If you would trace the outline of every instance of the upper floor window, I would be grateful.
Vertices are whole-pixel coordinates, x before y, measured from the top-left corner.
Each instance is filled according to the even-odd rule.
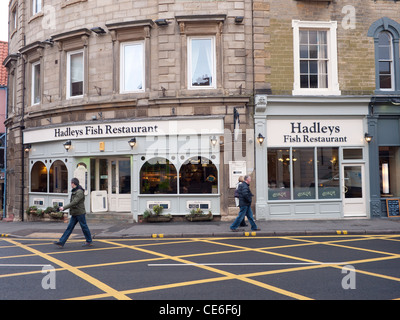
[[[293,28],[294,50],[294,84],[293,95],[340,95],[338,80],[337,55],[336,30],[337,26],[337,22],[321,22],[315,21],[309,22],[294,20],[292,23]]]
[[[375,69],[376,89],[376,93],[381,94],[400,94],[400,66],[399,45],[398,45],[400,37],[400,24],[388,18],[385,17],[378,20],[372,24],[368,31],[368,36],[373,37],[375,46]]]
[[[18,22],[17,7],[17,3],[15,3],[11,10],[10,21],[10,33],[12,33],[17,30]]]
[[[215,60],[215,37],[188,37],[188,77],[189,81],[188,86],[190,88],[215,88],[216,79]]]
[[[68,52],[67,57],[67,98],[79,97],[83,97],[84,79],[84,57],[83,50],[77,50],[79,51]]]
[[[139,41],[135,42],[121,43],[121,73],[120,71],[121,79],[121,87],[120,89],[121,93],[144,91],[145,75],[145,69],[144,62],[145,64],[144,53],[144,41]]]
[[[378,65],[379,73],[379,88],[382,90],[393,90],[394,86],[393,58],[393,38],[389,32],[384,31],[379,34],[378,43],[378,51],[379,57]]]
[[[34,15],[42,11],[42,0],[32,0],[32,14]]]

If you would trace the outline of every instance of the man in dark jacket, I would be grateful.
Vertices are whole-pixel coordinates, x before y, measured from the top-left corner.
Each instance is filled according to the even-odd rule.
[[[239,204],[240,210],[238,216],[230,227],[231,231],[239,231],[237,228],[246,215],[251,225],[251,230],[254,231],[260,230],[255,223],[252,212],[251,208],[251,204],[253,195],[250,190],[249,185],[251,181],[251,176],[244,176],[244,182],[240,184],[238,189],[239,197]]]
[[[70,203],[64,206],[59,208],[61,212],[69,208],[71,217],[69,224],[67,228],[62,236],[59,241],[53,243],[62,248],[68,239],[74,229],[75,225],[79,222],[81,228],[87,242],[82,246],[87,247],[92,246],[92,239],[90,231],[87,225],[85,215],[86,215],[85,204],[84,206],[85,197],[83,188],[79,185],[79,181],[77,178],[71,179],[71,187],[72,187]]]

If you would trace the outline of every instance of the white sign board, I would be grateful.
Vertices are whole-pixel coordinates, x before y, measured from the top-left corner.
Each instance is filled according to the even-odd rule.
[[[229,179],[229,187],[232,188],[236,188],[236,186],[238,182],[238,178],[243,175],[243,177],[247,174],[246,169],[246,161],[229,161],[229,174],[230,172]]]
[[[364,144],[364,136],[363,121],[356,119],[330,119],[310,120],[298,119],[296,120],[269,120],[267,123],[267,135],[266,139],[268,147],[287,147],[314,146],[358,146]]]
[[[50,141],[98,138],[107,138],[141,136],[183,135],[194,135],[198,134],[207,135],[224,135],[224,130],[223,119],[212,119],[200,120],[181,120],[159,121],[112,122],[106,123],[90,123],[78,125],[66,125],[54,126],[33,130],[25,130],[23,135],[25,144]]]

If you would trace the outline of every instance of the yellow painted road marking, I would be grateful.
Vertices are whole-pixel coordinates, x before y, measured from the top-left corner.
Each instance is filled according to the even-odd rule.
[[[79,277],[90,283],[101,290],[107,293],[107,294],[120,300],[130,300],[130,298],[102,282],[87,274],[77,268],[70,265],[66,263],[47,254],[46,254],[22,244],[10,239],[6,239],[6,241],[26,250],[31,252],[67,270]]]
[[[250,279],[243,276],[234,274],[208,266],[203,265],[199,265],[195,267],[197,267],[216,273],[221,274],[231,279],[235,279],[239,280],[270,290],[296,299],[305,300],[311,300],[310,298],[279,288],[260,282],[256,280]],[[131,249],[140,251],[172,260],[180,262],[185,264],[192,263],[191,261],[164,254],[137,247],[138,246],[133,246],[121,244],[104,240],[99,240],[101,241],[110,244],[123,246]],[[195,284],[198,281],[194,281]]]

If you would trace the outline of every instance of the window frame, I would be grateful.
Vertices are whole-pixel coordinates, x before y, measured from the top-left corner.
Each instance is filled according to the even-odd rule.
[[[145,92],[146,86],[146,68],[145,45],[145,41],[143,40],[139,40],[137,41],[121,42],[120,47],[120,87],[120,92],[121,94],[132,93]],[[128,46],[133,45],[137,45],[140,44],[142,48],[142,89],[134,90],[125,90],[124,83],[125,85],[125,47]]]
[[[400,55],[399,51],[400,31],[400,24],[394,20],[384,17],[374,22],[370,27],[367,34],[368,37],[372,37],[374,39],[375,59],[375,94],[391,95],[396,94],[400,94]],[[379,56],[379,38],[380,34],[385,31],[389,33],[392,38],[393,62],[393,70],[392,89],[380,89],[380,79]]]
[[[394,59],[395,59],[394,52],[394,43],[393,38],[394,40],[392,33],[386,30],[382,30],[384,31],[379,32],[378,39],[378,43],[377,47],[378,53],[378,59],[376,67],[378,69],[379,79],[377,79],[376,87],[377,86],[378,87],[379,84],[379,90],[382,91],[394,91],[395,89],[395,67],[394,69],[395,64]],[[381,80],[380,82],[381,73],[380,62],[390,62],[390,67],[391,87],[389,88],[381,88]],[[391,55],[390,59],[382,59],[380,55],[380,50],[381,46],[379,43],[379,38],[381,34],[383,34],[384,33],[388,34],[388,35],[390,39],[390,55]]]
[[[83,98],[85,94],[85,54],[84,49],[78,49],[80,50],[76,50],[67,52],[67,73],[66,94],[66,99],[72,99]],[[71,80],[72,82],[71,73],[71,56],[79,53],[82,54],[83,63],[82,66],[82,73],[83,77],[82,82],[83,82],[82,87],[82,94],[73,96],[71,94],[71,89],[72,85]]]
[[[37,61],[31,64],[31,75],[32,79],[31,84],[31,105],[40,105],[41,103],[41,65],[40,61]],[[35,80],[36,72],[36,68],[39,64],[39,75],[38,84],[36,84]],[[35,102],[35,99],[36,85],[38,85],[38,88],[39,102]]]
[[[38,13],[42,12],[43,8],[43,0],[33,0],[31,1],[32,7],[32,14],[33,16],[38,14]],[[40,8],[36,8],[38,7],[38,4],[40,4]]]
[[[292,94],[295,95],[341,95],[341,92],[339,88],[338,76],[337,49],[337,21],[331,21],[326,22],[320,21],[308,21],[292,20],[293,36],[293,40],[294,74],[294,82]],[[328,79],[327,88],[301,88],[300,73],[300,30],[304,30],[327,31],[327,81]]]
[[[316,201],[342,201],[342,195],[340,191],[341,183],[341,172],[340,147],[336,146],[316,146],[312,147],[273,147],[268,149],[267,159],[270,155],[269,151],[277,151],[281,153],[281,155],[287,155],[286,159],[281,158],[276,160],[282,163],[278,165],[278,162],[272,163],[268,160],[267,168],[268,172],[267,201],[271,203],[282,202],[289,202],[293,201],[297,202]],[[302,187],[296,186],[295,179],[296,181],[294,163],[299,160],[294,158],[295,152],[300,150],[303,151],[307,149],[313,149],[312,153],[312,170],[310,171],[314,180],[314,185],[312,189],[309,190],[303,189],[311,194],[302,191],[302,196],[296,195],[295,192],[299,191]],[[336,196],[321,197],[325,191],[326,186],[320,185],[322,177],[319,174],[324,170],[323,165],[319,165],[318,162],[319,157],[322,153],[323,149],[327,150],[329,149],[334,150],[336,148],[337,156],[333,158],[331,162],[334,161],[338,176],[336,177],[332,174],[332,181],[337,181],[339,185],[327,187],[331,189],[336,188],[338,195]],[[282,167],[280,171],[282,179],[285,175],[288,180],[285,185],[279,181],[270,180],[272,178],[269,174],[270,165],[273,166],[280,166]],[[275,185],[268,185],[274,181]],[[286,161],[286,169],[284,163]],[[332,168],[332,173],[335,173]]]
[[[205,35],[203,36],[188,36],[187,39],[187,86],[189,90],[215,89],[217,88],[217,84],[216,57],[217,59],[216,52],[216,37],[213,35]],[[192,40],[211,40],[211,58],[212,60],[211,73],[212,80],[211,85],[207,86],[193,86],[192,81]]]

